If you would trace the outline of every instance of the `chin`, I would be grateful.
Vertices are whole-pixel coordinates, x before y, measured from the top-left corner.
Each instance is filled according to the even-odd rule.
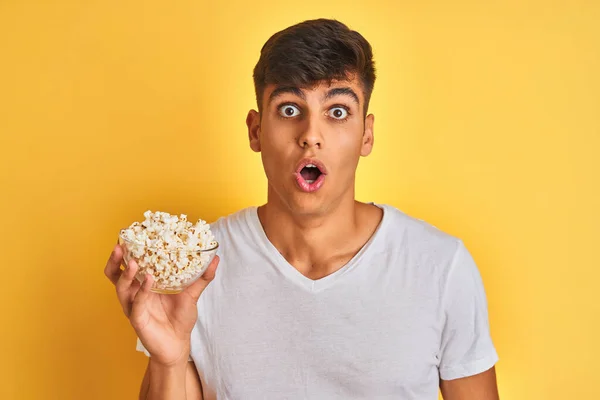
[[[326,213],[328,209],[326,202],[322,198],[318,197],[314,195],[296,196],[287,202],[288,207],[293,215],[306,216],[316,216],[321,215]]]
[[[269,196],[276,203],[284,210],[287,210],[291,215],[307,217],[324,215],[329,211],[332,205],[331,194],[321,188],[319,191],[310,193],[303,192],[294,185],[282,185],[277,191],[274,185],[270,185]]]

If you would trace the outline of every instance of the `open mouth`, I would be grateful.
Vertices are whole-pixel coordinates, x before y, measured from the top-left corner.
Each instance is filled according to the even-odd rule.
[[[317,159],[314,158],[310,159],[307,158],[302,160],[297,167],[295,175],[297,184],[302,191],[309,193],[315,192],[321,188],[324,182],[327,172],[323,163]]]
[[[305,181],[309,184],[311,184],[315,182],[322,174],[321,170],[315,165],[313,164],[308,164],[302,168],[300,172],[300,174]]]

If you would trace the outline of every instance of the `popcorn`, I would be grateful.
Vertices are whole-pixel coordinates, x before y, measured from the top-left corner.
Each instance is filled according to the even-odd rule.
[[[149,210],[144,213],[145,220],[141,222],[135,222],[120,232],[120,242],[124,248],[124,259],[127,264],[132,259],[136,260],[139,267],[137,278],[142,281],[146,273],[153,275],[154,279],[153,289],[164,292],[178,292],[202,275],[216,252],[217,244],[208,224],[200,219],[194,225],[187,220],[187,215],[181,213],[180,217],[164,212],[153,212]]]

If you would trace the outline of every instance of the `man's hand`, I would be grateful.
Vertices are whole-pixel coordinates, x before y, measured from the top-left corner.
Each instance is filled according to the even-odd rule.
[[[132,260],[123,272],[119,269],[123,259],[123,251],[120,245],[116,245],[105,267],[105,274],[115,286],[118,299],[126,316],[129,320],[141,342],[151,355],[154,361],[165,366],[171,366],[187,361],[190,348],[190,335],[197,318],[197,301],[201,294],[214,277],[219,260],[217,255],[202,276],[183,291],[177,294],[158,294],[150,291],[154,278],[148,273],[143,283],[139,283],[135,276],[138,270],[137,264]]]

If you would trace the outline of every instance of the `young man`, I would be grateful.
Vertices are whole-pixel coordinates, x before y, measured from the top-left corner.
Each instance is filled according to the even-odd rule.
[[[362,36],[336,21],[322,19],[303,22],[273,35],[264,46],[253,74],[259,111],[250,111],[246,119],[251,150],[260,152],[268,182],[267,204],[245,209],[211,224],[221,248],[219,255],[202,278],[178,296],[150,293],[151,276],[140,286],[134,278],[137,267],[133,261],[121,275],[122,249],[116,246],[107,264],[106,274],[116,286],[117,295],[139,338],[139,348],[151,355],[140,393],[141,399],[437,399],[438,386],[447,400],[493,400],[498,398],[494,366],[498,358],[489,334],[486,298],[478,269],[462,241],[390,206],[355,201],[355,172],[360,156],[367,156],[372,151],[374,115],[366,113],[375,78],[371,47]]]

